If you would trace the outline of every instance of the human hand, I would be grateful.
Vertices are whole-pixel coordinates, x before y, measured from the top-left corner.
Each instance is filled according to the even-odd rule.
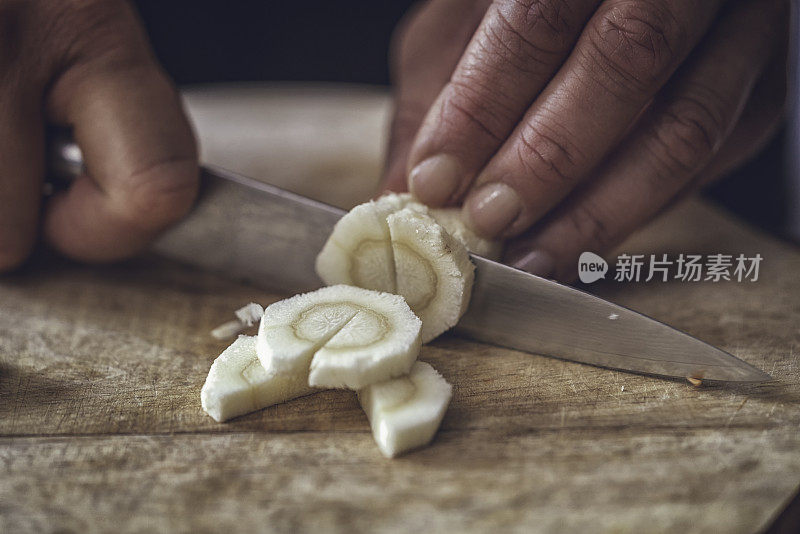
[[[725,173],[751,156],[767,141],[780,120],[785,98],[786,58],[789,6],[786,0],[508,0],[486,1],[431,0],[413,13],[397,33],[393,52],[397,94],[384,184],[387,189],[401,190],[408,186],[419,199],[432,206],[463,203],[466,221],[483,236],[510,239],[506,261],[535,274],[569,280],[575,278],[578,256],[584,251],[607,252],[679,196]]]
[[[132,255],[146,246],[160,231],[183,216],[190,209],[197,191],[198,167],[195,142],[176,91],[155,60],[136,15],[128,3],[121,0],[0,0],[0,193],[0,271],[12,269],[24,261],[40,233],[49,244],[66,255],[85,261],[109,261]],[[67,191],[55,195],[42,204],[42,183],[44,176],[44,135],[46,123],[72,127],[76,141],[82,149],[87,174],[76,179]]]

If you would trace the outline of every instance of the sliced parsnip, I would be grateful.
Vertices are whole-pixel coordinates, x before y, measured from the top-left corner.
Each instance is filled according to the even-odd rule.
[[[263,312],[263,307],[255,303],[250,303],[234,311],[236,319],[223,323],[211,331],[212,337],[221,340],[231,338],[242,332],[244,330],[259,321]]]
[[[308,383],[313,386],[358,389],[372,383],[407,373],[417,356],[420,346],[421,320],[415,316],[401,296],[344,285],[335,285],[275,303],[266,309],[260,325],[257,348],[258,356],[266,370],[281,373],[294,373],[310,369]]]
[[[307,371],[314,354],[358,313],[359,309],[343,299],[345,292],[342,288],[347,286],[331,286],[317,291],[298,295],[275,303],[266,308],[259,326],[257,346],[257,354],[266,370],[281,373],[295,373]]]
[[[308,385],[308,372],[282,375],[266,372],[256,354],[256,338],[252,336],[240,336],[213,362],[206,380],[201,390],[201,401],[203,409],[214,419],[220,422],[285,401],[312,393],[316,390]]]
[[[347,284],[373,290],[393,293],[395,289],[391,246],[389,242],[389,233],[385,221],[385,214],[375,202],[368,202],[354,208],[337,222],[331,235],[316,259],[316,271],[326,284]]]
[[[462,217],[462,211],[460,207],[428,208],[415,199],[410,193],[389,193],[379,198],[375,202],[387,216],[404,208],[408,208],[428,214],[449,233],[464,244],[468,251],[493,260],[498,260],[502,257],[503,242],[489,240],[479,236],[467,226]]]
[[[238,318],[221,324],[215,328],[210,332],[211,336],[218,340],[222,340],[232,338],[242,332],[246,327]]]
[[[376,207],[383,216],[384,221],[388,215],[406,207],[412,207],[419,210],[427,210],[425,206],[414,199],[410,193],[387,193],[373,201]]]
[[[264,308],[260,305],[252,302],[235,311],[235,315],[240,322],[249,327],[260,321],[264,311]]]
[[[390,215],[387,219],[391,235],[395,266],[397,292],[405,297],[410,307],[422,320],[422,342],[426,343],[455,325],[466,310],[469,302],[474,275],[474,267],[463,244],[448,233],[433,218],[421,212],[405,208]]]
[[[368,386],[358,392],[358,398],[370,422],[374,438],[383,454],[388,457],[392,457],[412,449],[424,446],[431,441],[439,426],[452,396],[452,387],[433,367],[426,363],[417,361],[408,375]]]
[[[423,321],[422,342],[428,342],[455,324],[466,309],[473,279],[473,268],[463,242],[449,234],[443,227],[427,214],[429,210],[407,194],[390,194],[355,208],[340,220],[317,259],[317,272],[326,283],[346,283],[368,288],[377,285],[366,273],[374,271],[382,281],[391,275],[391,283],[383,283],[383,287],[393,287],[391,291],[405,297],[412,309]],[[377,247],[375,241],[384,231],[376,229],[383,224],[390,252],[389,256],[381,252],[380,257],[366,250]],[[447,219],[452,225],[456,219],[448,215]],[[395,221],[395,228],[391,229],[391,220]],[[466,230],[462,223],[462,236]]]

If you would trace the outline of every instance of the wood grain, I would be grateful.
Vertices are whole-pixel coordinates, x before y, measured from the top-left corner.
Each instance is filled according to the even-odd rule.
[[[646,432],[632,429],[617,431],[560,430],[511,433],[466,430],[441,432],[434,446],[390,462],[380,458],[369,435],[363,432],[243,433],[180,435],[5,439],[1,441],[6,472],[0,484],[4,531],[51,531],[57,528],[70,531],[205,531],[434,532],[538,531],[549,532],[753,532],[785,495],[784,469],[799,469],[796,435],[784,429],[777,432],[713,430]]]
[[[0,531],[181,531],[486,532],[753,532],[765,526],[800,482],[800,251],[749,229],[706,204],[691,200],[660,218],[620,248],[626,252],[761,253],[765,260],[757,283],[602,283],[591,290],[683,329],[770,372],[777,380],[766,385],[690,387],[689,383],[616,372],[480,344],[446,335],[423,349],[421,359],[431,362],[454,386],[454,398],[433,445],[390,462],[380,456],[352,391],[326,391],[218,425],[200,410],[199,391],[211,362],[225,346],[207,333],[250,300],[266,304],[282,297],[150,256],[116,266],[91,267],[43,256],[22,272],[0,278]]]

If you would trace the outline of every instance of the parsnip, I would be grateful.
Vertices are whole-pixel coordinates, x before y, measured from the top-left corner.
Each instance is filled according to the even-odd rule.
[[[441,225],[428,215],[428,209],[406,194],[396,195],[392,194],[356,207],[338,222],[328,241],[318,256],[316,266],[318,274],[328,284],[345,283],[367,288],[381,287],[403,296],[423,322],[422,342],[428,342],[455,324],[467,308],[473,277],[473,267],[463,243],[449,234]],[[449,213],[444,218],[453,226],[457,220]],[[463,224],[457,228],[461,235],[467,235]]]
[[[417,361],[408,375],[368,386],[357,393],[359,400],[370,422],[374,438],[382,453],[388,457],[393,457],[406,451],[426,445],[431,441],[439,426],[452,396],[452,386],[428,363]]]
[[[201,391],[201,403],[203,408],[213,419],[220,422],[288,400],[313,393],[316,390],[308,385],[308,371],[283,375],[267,372],[262,366],[256,354],[256,338],[252,336],[240,336],[214,361]]]
[[[466,310],[469,302],[474,275],[474,268],[464,246],[429,216],[423,213],[405,208],[387,217],[391,237],[395,265],[397,293],[405,297],[410,307],[422,320],[422,342],[426,343],[455,325]]]
[[[407,373],[416,359],[420,346],[421,320],[415,316],[402,297],[345,285],[336,285],[293,297],[273,304],[265,310],[259,329],[257,348],[258,357],[269,372],[291,374],[310,369],[308,380],[310,386],[358,389],[370,384]]]

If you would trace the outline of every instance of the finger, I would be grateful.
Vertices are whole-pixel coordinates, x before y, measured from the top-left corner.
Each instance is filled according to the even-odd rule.
[[[568,194],[602,159],[617,144],[639,114],[704,34],[711,22],[720,1],[630,2],[626,0],[609,0],[601,5],[590,21],[564,65],[536,100],[514,132],[480,174],[465,204],[465,216],[479,234],[489,237],[519,235]]]
[[[564,60],[599,0],[500,0],[491,5],[451,78],[428,113],[416,139],[409,160],[409,186],[419,199],[431,205],[442,205],[460,198],[478,172],[512,131],[530,104]]]
[[[0,139],[2,146],[0,153],[0,272],[12,269],[20,265],[28,256],[36,238],[43,169],[43,146],[42,119],[39,107],[39,92],[32,90],[26,82],[12,76],[0,80]],[[3,73],[19,72],[18,66],[0,65]]]
[[[787,90],[787,58],[785,53],[781,53],[771,63],[756,85],[750,98],[735,128],[712,160],[700,173],[695,183],[697,187],[709,184],[728,174],[757,155],[775,135],[781,124],[786,105]]]
[[[197,191],[198,169],[195,143],[175,89],[154,61],[137,18],[126,1],[92,1],[67,11],[52,32],[52,39],[70,52],[60,60],[65,66],[63,74],[54,81],[47,97],[47,107],[52,121],[73,127],[76,140],[82,150],[88,174],[78,178],[67,192],[53,197],[46,208],[44,230],[46,239],[64,254],[87,261],[108,261],[128,256],[141,250],[162,230],[179,219],[189,210]]]
[[[697,55],[683,68],[656,101],[651,111],[616,153],[599,170],[595,179],[572,197],[527,238],[514,245],[512,255],[526,249],[529,253],[515,262],[516,267],[567,280],[574,279],[579,254],[584,251],[604,252],[609,250],[688,188],[715,156],[737,122],[756,82],[774,52],[776,29],[781,27],[781,14],[755,3],[736,8],[721,21]],[[765,81],[760,87],[769,87]]]
[[[407,188],[406,171],[409,151],[413,140],[425,115],[438,94],[451,75],[471,36],[477,27],[490,1],[486,0],[465,3],[461,0],[436,0],[419,6],[410,12],[400,24],[393,39],[391,54],[392,75],[395,88],[395,102],[391,126],[382,189],[404,192]],[[456,12],[460,13],[457,18],[452,15]]]

